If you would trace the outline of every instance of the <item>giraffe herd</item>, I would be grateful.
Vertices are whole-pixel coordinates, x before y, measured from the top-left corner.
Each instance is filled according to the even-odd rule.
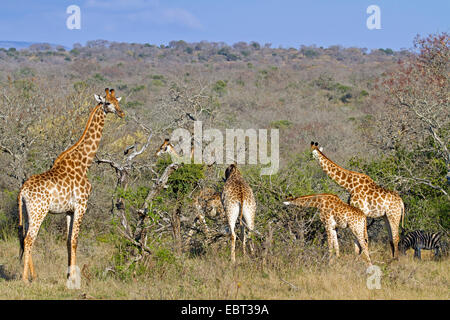
[[[48,213],[65,213],[67,218],[68,281],[75,281],[76,254],[78,237],[83,216],[86,211],[88,199],[92,188],[86,175],[98,149],[106,116],[110,112],[121,118],[125,116],[119,105],[120,97],[116,98],[114,89],[106,88],[104,97],[94,95],[98,103],[91,112],[84,131],[79,140],[56,158],[51,169],[43,173],[32,176],[24,182],[18,194],[20,255],[24,255],[24,264],[22,280],[27,283],[36,277],[31,252],[41,224]],[[363,253],[363,257],[367,264],[371,265],[368,246],[367,225],[366,218],[384,218],[389,233],[392,253],[395,260],[398,256],[398,246],[399,238],[398,229],[400,221],[404,216],[404,203],[397,193],[380,187],[367,175],[347,170],[339,166],[326,157],[317,143],[311,142],[311,151],[313,156],[327,175],[350,193],[349,204],[345,203],[334,194],[315,194],[286,199],[283,204],[304,207],[314,207],[319,209],[321,221],[325,226],[331,260],[333,250],[339,258],[339,247],[337,239],[336,228],[349,228],[355,236],[355,250],[357,254]],[[206,233],[209,231],[204,217],[207,211],[222,215],[227,219],[231,235],[231,262],[235,263],[235,253],[236,237],[235,226],[238,219],[243,233],[243,251],[245,256],[247,238],[246,229],[251,233],[255,227],[256,202],[252,189],[234,162],[225,171],[225,183],[221,193],[211,189],[202,189],[194,199],[197,215],[196,220],[201,222]],[[157,157],[167,152],[176,158],[181,158],[167,138],[156,152]],[[28,228],[24,229],[23,202],[26,206]]]

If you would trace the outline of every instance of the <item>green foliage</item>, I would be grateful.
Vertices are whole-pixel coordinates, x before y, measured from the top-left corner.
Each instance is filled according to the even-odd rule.
[[[353,92],[352,94],[353,88],[350,86],[344,85],[338,82],[334,81],[333,77],[323,74],[316,79],[312,81],[312,85],[316,86],[324,90],[330,91],[333,93],[327,93],[326,95],[330,100],[337,99],[344,103],[349,103],[351,98],[353,98]],[[369,94],[363,90],[364,94],[361,90],[361,94],[364,96]]]
[[[78,81],[73,84],[73,86],[76,92],[81,92],[87,89],[88,85],[85,81]]]
[[[289,128],[292,124],[292,122],[288,120],[278,120],[276,121],[272,121],[270,125],[270,126],[274,128],[281,129]]]
[[[93,78],[95,81],[104,82],[108,80],[100,74],[98,73],[96,73],[93,77]]]
[[[259,50],[260,48],[260,44],[257,42],[253,42],[255,41],[251,42],[251,44],[250,44],[255,50]]]
[[[144,103],[140,101],[128,101],[130,102],[126,102],[124,105],[126,109],[131,108],[133,108],[144,105]]]
[[[26,79],[17,79],[19,80],[15,80],[13,83],[15,87],[16,88],[22,91],[22,97],[28,99],[30,99],[33,95],[36,90],[36,86],[32,80]]]
[[[157,249],[155,253],[156,267],[160,267],[158,268],[164,267],[168,265],[172,265],[176,264],[176,258],[173,252],[165,247],[162,247]]]
[[[168,180],[168,188],[163,192],[163,196],[166,196],[172,199],[182,199],[185,195],[189,194],[201,179],[204,179],[205,175],[205,166],[202,164],[182,164],[178,169],[171,174]],[[171,157],[167,155],[167,156],[160,159],[157,163],[157,168],[158,172],[162,173],[165,168],[172,163]]]
[[[21,78],[24,77],[34,77],[36,74],[35,70],[32,69],[28,67],[24,67],[22,68],[21,68],[16,72],[16,76]]]
[[[145,85],[138,85],[140,86],[133,87],[131,90],[133,93],[138,92],[145,89]]]
[[[334,86],[334,88],[338,91],[342,93],[349,93],[347,92],[351,91],[351,87],[349,86],[348,86],[338,83],[337,82]]]
[[[168,181],[169,187],[167,190],[171,197],[178,197],[186,195],[192,191],[196,184],[199,180],[204,178],[204,165],[198,164],[185,164],[176,170],[170,177]]]
[[[362,97],[366,97],[370,94],[365,90],[361,90],[359,96]]]
[[[309,48],[307,49],[303,49],[302,48],[301,53],[304,55],[308,58],[314,58],[318,56],[319,56],[319,52],[315,51],[317,50],[309,49]]]
[[[116,193],[117,197],[124,199],[125,209],[128,212],[131,207],[135,208],[139,208],[143,206],[144,204],[145,199],[148,193],[148,187],[139,186],[141,187],[133,188],[127,188],[127,190],[123,190],[125,189],[118,187]]]
[[[164,78],[164,76],[162,75],[154,74],[156,75],[151,75],[150,78],[154,80],[163,80]]]
[[[217,92],[220,95],[222,95],[226,93],[227,89],[227,80],[218,80],[213,86],[213,91]]]
[[[385,49],[382,48],[378,49],[378,50],[386,54],[387,55],[393,55],[394,53],[394,51],[392,49],[388,48]]]
[[[80,53],[81,52],[77,49],[72,49],[71,51],[70,49],[70,54],[75,55],[73,56],[78,56]]]
[[[448,192],[448,188],[445,177],[446,173],[446,167],[445,162],[441,159],[437,158],[435,153],[431,151],[425,152],[421,151],[414,145],[410,145],[408,149],[401,147],[397,147],[395,152],[370,161],[363,160],[359,158],[352,158],[349,162],[349,167],[366,174],[379,184],[389,189],[398,191],[405,204],[406,218],[405,229],[410,230],[422,229],[430,231],[447,230],[450,228],[450,221],[448,213],[450,210],[450,203],[447,196],[435,188],[431,187],[430,184]],[[396,177],[406,177],[401,180]],[[421,180],[428,183],[420,183]],[[410,175],[414,172],[414,176]]]
[[[153,80],[152,80],[151,84],[153,85],[151,86],[160,87],[164,86],[164,82],[160,80],[156,79],[155,79]]]

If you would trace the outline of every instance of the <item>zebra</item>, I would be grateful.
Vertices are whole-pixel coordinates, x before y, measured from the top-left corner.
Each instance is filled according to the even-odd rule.
[[[434,258],[441,256],[442,252],[446,252],[446,244],[442,236],[442,232],[434,233],[430,232],[426,232],[422,230],[415,230],[402,237],[399,243],[399,249],[404,255],[408,249],[413,248],[415,252],[413,256],[421,261],[421,249],[430,250],[434,250]]]

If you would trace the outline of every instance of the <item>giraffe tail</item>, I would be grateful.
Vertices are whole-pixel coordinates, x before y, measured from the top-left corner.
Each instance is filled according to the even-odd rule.
[[[402,218],[402,229],[404,229],[404,225],[405,213],[405,209],[403,201],[401,202]]]
[[[18,234],[20,246],[19,258],[21,261],[23,256],[24,250],[24,239],[23,220],[22,207],[23,203],[22,194],[20,190],[18,197],[18,205],[19,217]]]
[[[243,212],[244,198],[242,194],[241,195],[241,199],[239,207],[240,212],[239,215],[239,220],[240,218],[239,222],[241,226],[242,224]]]

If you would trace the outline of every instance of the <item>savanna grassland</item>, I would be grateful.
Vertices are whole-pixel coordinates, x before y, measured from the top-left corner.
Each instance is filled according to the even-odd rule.
[[[20,50],[0,50],[0,299],[449,299],[449,261],[446,255],[436,261],[427,251],[420,262],[412,258],[412,252],[393,261],[383,220],[369,221],[369,248],[372,262],[381,268],[381,290],[368,290],[365,263],[353,253],[353,235],[347,230],[338,230],[342,256],[328,264],[328,251],[324,228],[313,209],[285,208],[283,201],[286,197],[329,192],[347,201],[349,194],[328,178],[310,154],[309,141],[318,141],[329,158],[346,168],[367,174],[379,184],[400,194],[406,206],[405,231],[420,229],[449,235],[449,195],[449,36],[444,33],[411,39],[412,49],[397,52],[387,48],[372,51],[362,48],[328,47],[274,48],[254,42],[234,44],[174,41],[167,45],[117,43],[99,40],[75,46],[71,51],[43,44]],[[193,223],[196,216],[193,199],[201,188],[208,187],[221,192],[226,164],[204,165],[183,165],[170,172],[170,157],[155,157],[157,148],[177,127],[193,131],[194,119],[202,121],[204,128],[279,129],[280,169],[272,176],[260,176],[261,165],[241,165],[242,173],[254,191],[257,203],[256,232],[251,239],[256,251],[251,257],[243,256],[241,242],[237,241],[237,265],[231,266],[225,218],[206,215],[206,222],[216,237],[209,238]],[[83,131],[90,111],[95,105],[94,94],[103,94],[105,88],[114,88],[126,115],[123,120],[108,114],[97,157],[88,173],[93,188],[79,236],[77,262],[81,272],[81,289],[66,289],[67,254],[66,245],[66,221],[64,215],[48,215],[32,251],[38,279],[29,285],[22,284],[17,233],[17,194],[23,182],[30,176],[49,169],[58,155],[76,142]],[[186,240],[191,228],[195,231],[191,240]]]

